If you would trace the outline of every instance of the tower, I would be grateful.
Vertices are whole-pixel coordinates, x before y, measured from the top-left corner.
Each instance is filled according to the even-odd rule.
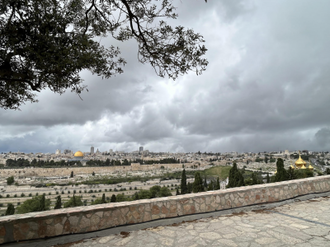
[[[143,152],[143,146],[141,146],[140,145],[139,150],[140,153]]]
[[[90,153],[93,154],[94,154],[94,149],[93,145],[90,149]]]

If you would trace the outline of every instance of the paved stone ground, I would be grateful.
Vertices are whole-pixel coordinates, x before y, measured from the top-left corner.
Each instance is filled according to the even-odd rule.
[[[153,228],[129,232],[121,232],[121,233],[98,238],[88,239],[74,244],[58,245],[59,246],[83,247],[94,246],[98,247],[113,246],[141,247],[164,246],[178,246],[182,247],[187,246],[191,247],[196,246],[230,246],[234,247],[239,246],[246,247],[269,246],[275,247],[280,246],[289,246],[314,247],[318,246],[323,247],[330,246],[330,198],[319,198],[285,205],[270,209],[238,213],[203,219],[166,226],[160,226]]]

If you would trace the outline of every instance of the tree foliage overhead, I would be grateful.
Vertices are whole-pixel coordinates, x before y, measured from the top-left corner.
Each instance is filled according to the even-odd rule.
[[[67,88],[79,94],[87,87],[83,85],[79,72],[85,69],[105,78],[109,78],[114,75],[123,72],[122,68],[125,64],[125,60],[119,56],[120,52],[119,48],[109,44],[103,45],[95,41],[107,36],[119,41],[136,40],[138,45],[138,60],[142,63],[150,63],[160,77],[167,76],[174,79],[192,70],[199,74],[204,71],[208,63],[203,57],[207,50],[203,44],[203,37],[192,30],[179,26],[173,27],[165,22],[166,19],[176,19],[177,15],[171,0],[35,0],[31,1],[19,0],[3,0],[0,5],[0,106],[5,109],[18,109],[20,105],[28,101],[35,102],[36,97],[35,93],[47,88],[56,93],[63,93]]]

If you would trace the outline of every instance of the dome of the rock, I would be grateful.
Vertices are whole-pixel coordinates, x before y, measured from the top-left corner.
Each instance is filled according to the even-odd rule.
[[[74,157],[83,157],[84,155],[81,151],[77,151],[74,155]]]

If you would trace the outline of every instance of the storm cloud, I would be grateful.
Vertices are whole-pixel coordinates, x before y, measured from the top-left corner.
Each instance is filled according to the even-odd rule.
[[[330,69],[330,28],[329,1],[294,0],[290,1],[279,0],[215,1],[177,1],[173,1],[177,8],[179,18],[170,22],[174,25],[182,25],[202,34],[206,40],[208,65],[207,70],[200,76],[190,73],[179,78],[175,81],[164,78],[157,77],[150,65],[137,63],[137,46],[135,42],[119,43],[123,56],[127,61],[123,74],[104,80],[87,72],[81,73],[90,92],[83,92],[81,98],[69,91],[59,96],[47,90],[38,95],[39,103],[24,105],[20,111],[0,110],[0,151],[53,152],[57,149],[66,149],[88,151],[91,144],[102,151],[111,149],[115,150],[134,151],[141,145],[152,151],[192,152],[201,151],[225,152],[230,151],[262,151],[307,149],[312,150],[330,150],[330,116],[327,111],[330,107]],[[102,43],[114,42],[103,37]]]

